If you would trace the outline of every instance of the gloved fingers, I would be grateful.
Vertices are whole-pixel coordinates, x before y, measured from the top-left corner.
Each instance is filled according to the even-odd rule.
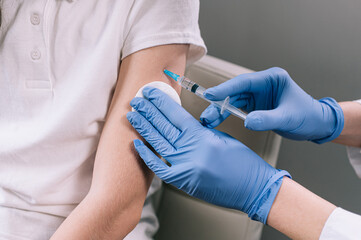
[[[194,126],[200,124],[197,120],[182,107],[170,98],[169,96],[158,89],[150,87],[143,88],[143,94],[155,107],[159,109],[166,118],[176,127],[182,131],[188,127],[193,125]]]
[[[225,99],[228,96],[241,95],[245,93],[249,93],[256,92],[260,91],[267,87],[268,81],[274,74],[275,68],[271,68],[264,71],[242,74],[219,85],[211,88],[209,88],[205,91],[204,96],[210,100],[216,101]]]
[[[289,119],[287,115],[285,115],[283,110],[279,108],[276,108],[276,109],[260,111],[254,111],[248,114],[248,115],[245,122],[245,127],[251,130],[260,131],[277,130],[281,130],[287,125],[288,119]]]
[[[137,139],[136,138],[133,142],[136,150],[145,163],[148,167],[151,170],[161,179],[164,181],[168,182],[172,175],[172,169],[152,152],[143,142]]]
[[[137,131],[158,153],[164,157],[174,153],[175,150],[173,146],[154,128],[140,113],[136,112],[128,112],[127,114],[127,118],[128,120],[131,124]]]
[[[205,126],[209,128],[214,128],[216,127],[224,121],[230,114],[227,110],[222,114],[220,114],[220,109],[212,104],[206,108],[202,113],[200,117],[201,123]],[[233,96],[230,100],[230,103],[234,106],[238,108],[243,108],[248,103],[248,99],[241,99],[237,96]]]
[[[208,128],[214,128],[216,127],[226,119],[230,114],[229,112],[225,111],[223,115],[220,114],[220,109],[215,106],[215,105],[212,104],[206,108],[202,113],[200,117],[200,120],[203,126],[205,126]]]
[[[147,100],[143,98],[134,98],[130,103],[131,106],[139,113],[148,120],[159,133],[173,145],[181,133],[179,129],[178,129],[172,124],[169,121],[152,103]]]

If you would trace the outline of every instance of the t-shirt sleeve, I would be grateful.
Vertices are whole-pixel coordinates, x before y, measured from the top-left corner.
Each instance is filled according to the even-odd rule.
[[[348,146],[350,147],[347,147],[347,151],[348,157],[350,161],[350,162],[359,178],[361,178],[361,148],[352,147]],[[357,102],[361,104],[361,98],[360,100],[356,100],[355,102]]]
[[[199,1],[195,0],[135,0],[129,14],[127,22],[125,25],[124,42],[122,52],[122,59],[131,54],[140,50],[156,46],[170,44],[190,44],[187,60],[187,65],[191,64],[202,57],[206,52],[206,48],[203,40],[201,36],[198,22],[199,12]]]

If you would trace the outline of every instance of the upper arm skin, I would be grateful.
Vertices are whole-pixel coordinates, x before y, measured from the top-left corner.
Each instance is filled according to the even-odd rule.
[[[129,103],[140,87],[150,82],[161,81],[168,83],[180,93],[180,86],[163,74],[163,69],[167,68],[182,75],[185,71],[186,57],[189,45],[164,45],[139,51],[127,57],[122,61],[118,80],[115,91],[100,140],[96,156],[91,188],[87,196],[71,214],[56,232],[52,239],[117,239],[124,238],[136,225],[139,220],[146,195],[153,176],[151,172],[139,158],[133,146],[133,139],[140,137],[126,119],[126,115],[131,109]]]

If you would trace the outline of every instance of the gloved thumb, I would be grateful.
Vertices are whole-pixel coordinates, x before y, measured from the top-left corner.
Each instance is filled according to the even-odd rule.
[[[213,104],[212,104],[206,108],[202,113],[200,117],[201,123],[208,128],[214,128],[216,127],[224,121],[231,114],[227,111],[226,111],[222,114],[220,113],[220,109],[218,108]],[[247,105],[249,96],[245,96],[245,98],[241,98],[238,96],[232,96],[230,99],[230,104],[238,108],[241,108]]]
[[[212,104],[206,108],[202,113],[200,117],[200,118],[202,125],[207,127],[208,128],[214,128],[218,126],[221,123],[230,115],[229,112],[225,111],[223,115],[221,114],[220,113],[220,109],[215,106]]]
[[[249,113],[245,121],[245,127],[251,130],[260,131],[276,130],[280,130],[283,126],[285,122],[283,111],[279,109],[272,109],[274,110],[254,111],[250,113]]]
[[[136,150],[139,154],[140,156],[148,167],[151,170],[161,179],[166,182],[169,179],[171,171],[170,167],[169,167],[158,157],[141,141],[137,139],[136,138],[133,142]]]

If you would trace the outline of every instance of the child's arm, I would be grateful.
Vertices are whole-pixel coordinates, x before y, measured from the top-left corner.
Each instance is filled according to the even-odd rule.
[[[186,57],[189,45],[165,45],[142,50],[127,57],[122,61],[118,81],[97,151],[91,188],[87,196],[70,215],[59,228],[51,239],[122,239],[135,227],[139,220],[146,195],[153,176],[133,148],[133,139],[139,137],[126,118],[126,113],[131,110],[129,103],[140,87],[147,83],[154,81],[163,81],[173,86],[180,93],[180,88],[175,82],[171,82],[163,73],[163,69],[168,68],[182,75],[185,69]]]

